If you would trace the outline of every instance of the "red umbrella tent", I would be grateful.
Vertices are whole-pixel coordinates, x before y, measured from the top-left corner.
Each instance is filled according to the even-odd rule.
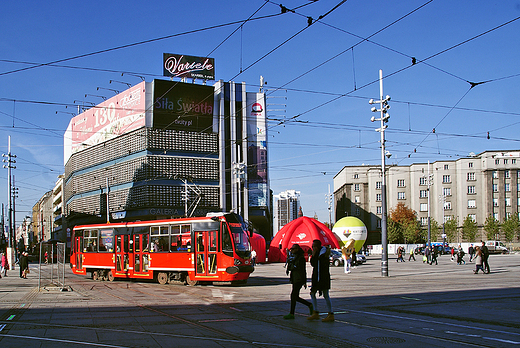
[[[256,260],[257,263],[265,263],[266,261],[266,245],[265,238],[261,235],[256,233],[252,233],[254,234],[250,237],[250,243],[253,250],[255,250],[255,251],[257,255]]]
[[[271,242],[268,255],[268,260],[271,262],[286,262],[286,249],[295,244],[299,244],[307,254],[312,246],[312,241],[318,239],[322,241],[322,245],[329,245],[335,249],[339,248],[339,244],[333,232],[322,223],[314,219],[306,217],[301,217],[285,225],[275,236]]]

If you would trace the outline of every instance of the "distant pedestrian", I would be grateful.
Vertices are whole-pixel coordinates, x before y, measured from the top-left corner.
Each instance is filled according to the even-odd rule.
[[[252,266],[255,266],[256,262],[256,260],[257,254],[255,250],[252,250],[251,252],[251,256]]]
[[[434,261],[437,266],[438,264],[437,258],[438,256],[438,252],[437,248],[433,247],[432,246],[431,255],[431,260],[430,265],[433,265]]]
[[[476,246],[475,249],[475,262],[476,268],[474,272],[476,275],[480,269],[483,273],[485,273],[483,266],[482,250],[481,250],[479,246]]]
[[[423,263],[429,263],[430,251],[430,249],[427,245],[424,249]]]
[[[474,258],[475,250],[473,246],[473,244],[471,244],[468,249],[469,258],[469,262],[472,262],[473,256]]]
[[[403,257],[404,249],[402,246],[399,246],[397,252],[398,256],[396,260],[396,262],[402,261],[400,262],[405,262]]]
[[[20,277],[21,278],[27,278],[28,262],[28,256],[27,252],[22,252],[19,259]]]
[[[354,247],[355,241],[353,240],[348,240],[342,250],[342,257],[344,261],[344,272],[347,274],[351,273],[351,270],[352,258],[355,246]]]
[[[459,245],[458,251],[457,254],[457,264],[460,265],[465,264],[464,258],[465,252],[464,252],[462,247]]]
[[[311,315],[313,314],[313,306],[311,302],[305,300],[300,297],[300,291],[302,287],[307,287],[307,278],[305,261],[303,249],[297,244],[293,244],[289,251],[286,273],[290,275],[290,281],[292,285],[290,314],[284,316],[284,319],[294,319],[294,317],[296,302],[302,303],[308,307]]]
[[[46,251],[44,255],[45,263],[46,264],[48,264],[48,252]]]
[[[451,261],[454,261],[454,247],[451,247]]]
[[[414,250],[413,247],[410,251],[409,257],[409,261],[413,258],[414,261],[416,261],[414,254]]]
[[[319,313],[317,310],[317,304],[316,293],[318,293],[324,297],[328,310],[328,314],[326,318],[322,319],[322,322],[334,322],[334,314],[332,311],[332,307],[329,295],[329,292],[331,285],[329,266],[329,262],[330,248],[325,246],[323,248],[320,240],[314,240],[312,244],[312,254],[310,262],[313,268],[312,277],[311,296],[313,307],[313,314],[306,319],[311,320],[315,320],[319,319]]]
[[[6,251],[3,251],[1,255],[1,271],[0,273],[5,277],[7,277],[7,272],[9,268],[9,264]]]
[[[482,261],[483,265],[484,273],[490,273],[490,267],[488,261],[489,255],[489,251],[483,240],[481,243],[482,246],[480,247],[482,254]]]

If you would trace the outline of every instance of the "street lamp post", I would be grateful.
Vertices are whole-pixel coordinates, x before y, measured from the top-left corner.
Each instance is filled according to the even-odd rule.
[[[371,117],[371,122],[380,121],[380,128],[375,130],[381,134],[381,156],[382,188],[381,186],[382,194],[382,208],[381,231],[382,249],[381,272],[381,276],[388,276],[388,256],[387,233],[387,218],[386,195],[386,178],[385,165],[386,157],[390,158],[391,154],[385,150],[385,139],[384,132],[387,127],[386,123],[390,117],[387,111],[391,107],[387,104],[391,97],[387,95],[386,98],[383,98],[383,85],[382,70],[379,70],[380,94],[380,99],[376,101],[370,98],[369,104],[380,104],[380,110],[373,106],[371,110],[373,112],[380,112],[380,118]]]

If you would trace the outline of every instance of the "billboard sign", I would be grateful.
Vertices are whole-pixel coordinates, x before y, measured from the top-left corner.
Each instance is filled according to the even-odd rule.
[[[210,86],[184,83],[174,81],[154,80],[153,128],[155,128],[202,132],[213,132],[214,87]]]
[[[265,104],[265,95],[262,93],[246,93],[247,114],[248,164],[247,162],[248,174],[249,202],[249,206],[254,207],[269,207],[269,201],[268,168],[267,147],[267,132]]]
[[[175,54],[163,53],[163,76],[186,78],[194,78],[206,80],[215,80],[215,66],[213,58],[189,56]]]
[[[83,149],[103,142],[141,127],[145,125],[146,102],[145,101],[145,83],[144,81],[132,87],[121,93],[99,104],[72,118],[65,134],[64,147],[64,162],[66,163],[69,157],[73,154]]]

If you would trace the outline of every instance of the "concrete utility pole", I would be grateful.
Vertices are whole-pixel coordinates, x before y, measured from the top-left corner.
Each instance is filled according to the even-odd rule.
[[[8,257],[11,270],[14,269],[15,259],[15,254],[13,251],[13,237],[13,226],[12,195],[11,170],[16,168],[13,164],[17,162],[12,158],[16,158],[16,155],[11,155],[11,139],[9,135],[8,140],[8,154],[2,154],[4,164],[3,167],[8,169],[8,189],[7,187],[8,195],[8,232],[9,237],[8,246]]]
[[[388,95],[383,99],[383,83],[382,70],[379,70],[380,94],[380,99],[376,101],[370,98],[369,104],[380,104],[380,110],[375,107],[370,108],[372,112],[380,112],[380,118],[376,119],[373,115],[370,122],[380,121],[380,128],[375,130],[381,134],[381,155],[382,187],[381,186],[382,193],[382,210],[381,229],[382,249],[381,272],[381,276],[388,276],[388,256],[387,233],[387,217],[386,194],[386,182],[385,161],[386,157],[390,158],[391,154],[385,150],[385,140],[384,131],[387,127],[386,123],[387,123],[390,116],[387,111],[390,107],[387,102],[391,99]]]

